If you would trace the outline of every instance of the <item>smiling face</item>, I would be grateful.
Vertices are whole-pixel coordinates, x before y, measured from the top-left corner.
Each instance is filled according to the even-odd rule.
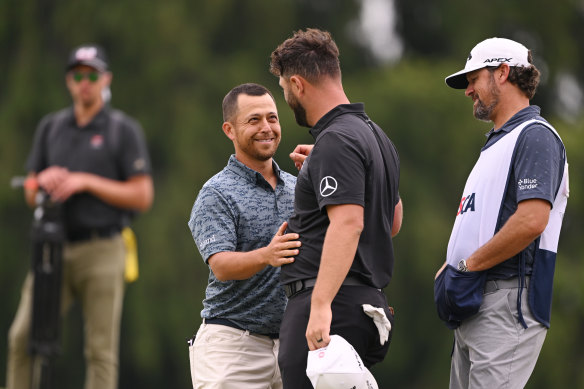
[[[486,68],[472,72],[467,75],[468,85],[466,89],[465,94],[473,100],[473,113],[476,119],[486,121],[492,121],[494,117],[494,113],[500,101],[500,91],[495,82],[493,73]]]
[[[245,94],[240,94],[237,99],[237,111],[232,120],[228,121],[223,124],[223,129],[227,136],[233,141],[237,159],[241,162],[249,166],[254,166],[259,162],[265,162],[271,160],[277,149],[281,139],[281,130],[276,105],[272,98],[268,93],[261,96],[253,96]]]

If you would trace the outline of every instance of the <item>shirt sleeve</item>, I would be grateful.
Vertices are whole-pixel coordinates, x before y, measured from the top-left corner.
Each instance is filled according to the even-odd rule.
[[[190,218],[188,224],[197,247],[204,261],[207,262],[208,258],[215,253],[227,251],[235,251],[237,244],[236,226],[237,220],[231,206],[221,193],[210,187],[204,186],[201,190],[193,206]]]
[[[120,165],[122,169],[123,178],[126,179],[133,176],[143,174],[151,174],[151,164],[147,146],[142,128],[138,122],[126,116],[126,119],[121,127],[122,131],[122,146],[119,151]]]
[[[317,197],[318,204],[321,211],[326,205],[356,204],[364,206],[365,186],[366,175],[363,156],[355,146],[355,142],[338,133],[327,133],[320,137],[312,150],[309,166],[309,171],[314,191]]]
[[[565,154],[562,143],[552,131],[543,125],[532,125],[524,130],[518,140],[515,157],[513,164],[516,190],[518,202],[529,199],[543,199],[553,204],[563,173]]]

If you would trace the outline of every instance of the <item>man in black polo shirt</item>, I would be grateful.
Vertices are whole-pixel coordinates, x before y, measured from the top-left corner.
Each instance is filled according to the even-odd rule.
[[[293,156],[300,168],[295,193],[295,211],[289,222],[289,230],[300,235],[302,246],[293,263],[282,267],[281,280],[289,297],[280,332],[281,342],[279,360],[284,388],[313,388],[305,373],[308,351],[327,346],[333,333],[341,335],[356,349],[367,367],[382,360],[389,347],[389,321],[393,320],[382,288],[388,285],[392,275],[393,263],[392,237],[400,230],[403,208],[398,194],[399,160],[395,147],[380,128],[366,116],[363,104],[351,104],[343,91],[337,46],[328,32],[312,29],[296,32],[272,53],[270,71],[279,78],[286,100],[294,112],[298,124],[309,128],[315,140],[314,146],[299,146]],[[363,305],[379,309],[370,315],[376,318],[377,324],[365,313]]]
[[[62,204],[66,233],[66,240],[63,252],[62,311],[66,311],[74,299],[79,301],[83,311],[85,333],[86,389],[112,389],[117,388],[119,331],[124,290],[125,247],[120,233],[129,212],[144,211],[150,207],[153,197],[153,186],[150,174],[150,162],[142,129],[137,122],[119,111],[111,109],[103,99],[112,79],[104,51],[98,46],[90,44],[73,49],[67,64],[65,81],[73,100],[73,106],[46,116],[39,124],[27,163],[29,178],[50,195],[51,199]],[[18,311],[9,333],[7,389],[30,389],[31,359],[28,353],[28,339],[30,334],[33,275],[29,274],[26,278]],[[35,187],[28,187],[25,192],[27,201],[32,207],[37,191]]]

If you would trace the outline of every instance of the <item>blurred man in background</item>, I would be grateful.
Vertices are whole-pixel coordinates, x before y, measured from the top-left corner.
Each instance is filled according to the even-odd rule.
[[[539,83],[540,71],[533,65],[531,51],[518,42],[501,38],[492,38],[480,42],[471,50],[464,69],[446,78],[446,85],[456,89],[465,89],[465,94],[472,99],[474,116],[479,120],[492,121],[495,125],[489,132],[479,158],[466,183],[447,250],[447,261],[439,271],[435,283],[435,294],[439,315],[454,332],[455,343],[451,365],[450,388],[524,388],[533,370],[550,324],[553,279],[558,239],[568,195],[568,172],[565,148],[558,134],[540,114],[540,107],[529,105]]]
[[[280,325],[287,298],[279,284],[280,265],[292,263],[300,245],[297,234],[285,234],[288,219],[292,213],[296,178],[280,169],[273,158],[281,139],[281,130],[275,101],[270,91],[261,85],[249,83],[234,87],[223,99],[223,132],[233,143],[235,150],[224,169],[206,182],[196,198],[188,224],[200,253],[210,269],[208,284],[201,314],[203,321],[195,337],[189,341],[192,382],[194,388],[239,389],[278,389],[282,387],[277,361]]]
[[[75,299],[80,302],[84,321],[86,372],[85,389],[113,389],[117,387],[118,373],[119,336],[124,292],[125,248],[120,232],[127,223],[129,213],[148,210],[153,200],[153,186],[150,174],[150,162],[143,131],[137,122],[120,111],[112,109],[104,100],[112,80],[105,51],[97,45],[85,44],[71,51],[66,68],[65,82],[73,101],[73,106],[47,116],[39,123],[27,164],[30,178],[35,179],[39,187],[49,195],[54,202],[61,203],[66,234],[63,255],[62,293],[61,308],[65,313]],[[31,359],[28,350],[31,322],[33,276],[31,272],[26,278],[16,317],[10,329],[7,377],[7,389],[30,389]],[[27,201],[32,207],[35,203],[37,189],[29,187],[25,193]]]
[[[306,157],[302,162],[295,193],[294,215],[289,221],[289,231],[299,234],[302,248],[293,263],[283,266],[281,279],[289,299],[282,323],[279,361],[284,387],[288,389],[311,389],[312,385],[306,374],[308,351],[328,346],[332,334],[340,335],[354,347],[367,367],[383,360],[389,348],[392,316],[382,289],[387,286],[392,276],[394,259],[392,237],[401,229],[402,207],[398,192],[399,178],[399,159],[395,147],[383,131],[368,118],[361,103],[351,104],[343,91],[338,48],[328,32],[315,29],[295,32],[272,53],[270,71],[279,78],[279,83],[299,125],[313,128],[309,131],[315,139],[314,147],[298,146],[292,156],[296,165],[301,166],[298,157]]]

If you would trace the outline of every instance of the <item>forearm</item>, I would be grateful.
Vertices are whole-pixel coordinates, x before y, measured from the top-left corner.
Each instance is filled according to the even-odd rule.
[[[313,306],[330,305],[347,275],[354,259],[361,231],[360,229],[337,224],[330,224],[326,233],[317,280],[312,296],[312,302]]]
[[[241,280],[249,278],[269,265],[275,267],[279,267],[285,264],[291,264],[294,260],[294,256],[298,254],[298,249],[301,245],[298,234],[294,233],[284,234],[289,223],[283,222],[269,244],[264,247],[246,252],[222,252],[211,255],[208,259],[209,266],[219,281],[237,280]]]
[[[133,177],[126,181],[119,181],[87,173],[80,173],[85,175],[86,185],[86,191],[99,198],[103,201],[113,206],[120,208],[144,211],[151,207],[153,199],[153,186],[151,177],[144,175]]]
[[[311,298],[310,315],[306,331],[306,337],[309,349],[313,350],[327,345],[330,341],[330,328],[332,320],[332,302],[348,273],[354,259],[363,225],[363,209],[360,205],[345,205],[327,206],[327,212],[330,222],[325,236],[316,283]]]
[[[262,270],[267,266],[266,253],[267,247],[262,248],[246,252],[222,252],[214,254],[209,258],[208,262],[216,278],[221,281],[238,280],[248,279],[258,272]]]
[[[335,297],[353,262],[361,233],[363,228],[363,208],[358,205],[349,204],[345,205],[327,206],[327,212],[330,222],[325,236],[317,280],[314,289],[312,296],[312,301],[313,307],[317,307],[328,306]]]
[[[467,258],[467,266],[470,271],[480,271],[489,269],[501,263],[517,254],[526,247],[537,237],[526,231],[522,225],[511,219],[510,218],[507,224],[489,241],[484,245],[475,251],[472,255]]]
[[[547,225],[548,217],[549,219],[550,204],[543,200],[534,199],[520,203],[517,211],[509,218],[505,224],[486,244],[482,246],[466,259],[469,271],[480,271],[489,269],[516,255],[524,249],[542,233]]]

